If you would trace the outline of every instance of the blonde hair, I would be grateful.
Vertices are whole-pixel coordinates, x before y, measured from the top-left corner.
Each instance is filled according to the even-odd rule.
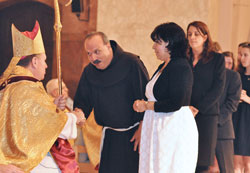
[[[54,79],[49,80],[47,84],[46,85],[46,90],[49,95],[52,95],[53,90],[58,89],[58,78],[54,78]],[[62,86],[66,86],[64,82],[62,80]]]

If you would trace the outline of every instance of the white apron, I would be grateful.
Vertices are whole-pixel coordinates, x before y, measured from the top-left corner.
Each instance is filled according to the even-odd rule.
[[[198,133],[196,123],[192,113],[188,106],[183,106],[180,110],[173,112],[168,113],[160,112],[162,113],[157,113],[151,110],[147,110],[144,115],[141,138],[140,150],[139,173],[194,173],[195,171],[198,153]],[[156,101],[153,94],[153,89],[154,85],[160,74],[158,72],[153,78],[147,85],[146,90],[146,95],[149,101]]]

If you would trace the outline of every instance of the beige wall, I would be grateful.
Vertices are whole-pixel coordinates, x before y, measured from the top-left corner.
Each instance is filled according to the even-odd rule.
[[[140,55],[151,75],[160,63],[156,58],[152,49],[152,42],[150,38],[150,34],[155,27],[160,23],[172,21],[177,23],[186,30],[187,24],[195,20],[200,20],[207,23],[214,41],[218,41],[224,50],[233,50],[236,54],[238,43],[245,41],[250,41],[250,24],[249,20],[250,12],[250,0],[161,0],[84,0],[85,6],[89,6],[85,3],[90,2],[90,20],[87,22],[78,20],[75,15],[71,13],[71,7],[63,7],[68,0],[59,0],[61,12],[61,20],[63,25],[62,32],[62,60],[63,76],[64,80],[69,87],[71,92],[70,95],[73,96],[83,67],[88,63],[86,52],[83,51],[83,36],[88,32],[95,30],[104,31],[110,38],[115,40],[126,50],[134,53]],[[31,0],[0,0],[0,10],[13,4]],[[45,4],[53,8],[53,0],[34,0]],[[81,15],[81,19],[87,19],[87,9]],[[54,63],[54,75],[56,70]]]
[[[237,47],[239,43],[247,41],[250,41],[250,0],[234,0],[233,5],[233,13],[232,17],[233,23],[231,36],[232,40],[231,45],[234,52],[237,52]]]
[[[235,55],[235,59],[237,56],[237,52],[238,44],[242,42],[249,41],[250,41],[250,19],[249,21],[250,13],[250,0],[219,0],[219,4],[218,2],[219,7],[219,11],[218,16],[217,18],[219,22],[217,30],[217,39],[220,43],[224,51],[233,51]]]
[[[187,25],[194,20],[200,20],[206,23],[210,30],[213,40],[219,42],[224,50],[231,50],[235,51],[238,43],[244,41],[249,38],[250,32],[249,33],[250,24],[249,20],[250,12],[250,0],[174,0],[176,1],[168,0],[99,0],[98,3],[97,26],[97,30],[105,32],[110,38],[115,40],[126,50],[140,55],[151,76],[152,74],[160,62],[156,58],[152,49],[152,45],[153,43],[150,38],[150,34],[154,28],[156,26],[160,23],[174,21],[186,30]]]

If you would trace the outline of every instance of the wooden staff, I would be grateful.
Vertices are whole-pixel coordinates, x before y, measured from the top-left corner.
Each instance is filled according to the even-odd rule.
[[[57,73],[58,81],[59,91],[59,95],[62,95],[62,81],[61,64],[61,33],[62,25],[60,19],[60,12],[59,7],[58,0],[54,0],[55,19],[54,29],[56,33],[56,49],[57,65]],[[67,6],[71,4],[72,0],[71,0],[65,5]]]

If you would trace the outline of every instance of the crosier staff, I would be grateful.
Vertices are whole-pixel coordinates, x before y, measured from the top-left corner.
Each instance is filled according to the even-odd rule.
[[[60,19],[60,12],[59,7],[58,0],[54,0],[55,19],[54,29],[56,33],[56,49],[57,65],[57,73],[58,81],[59,91],[59,95],[62,95],[62,82],[61,65],[61,33],[62,25]],[[70,1],[65,5],[67,6],[71,4],[72,2],[72,0],[68,0]]]

